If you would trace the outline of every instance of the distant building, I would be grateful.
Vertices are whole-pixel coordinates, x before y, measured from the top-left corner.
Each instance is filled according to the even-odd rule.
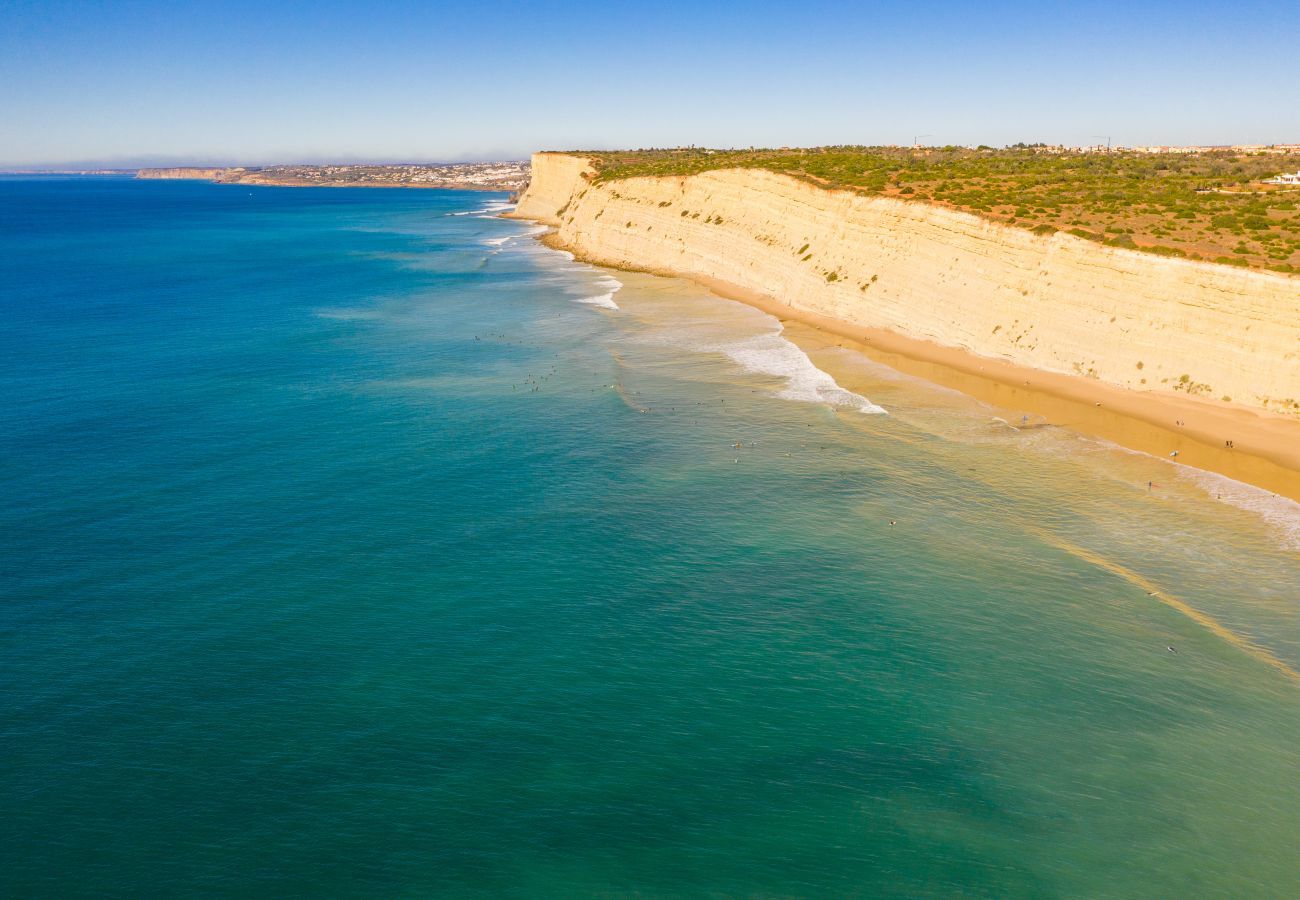
[[[1300,170],[1293,174],[1282,174],[1270,179],[1265,180],[1263,183],[1270,184],[1296,186],[1300,186]]]

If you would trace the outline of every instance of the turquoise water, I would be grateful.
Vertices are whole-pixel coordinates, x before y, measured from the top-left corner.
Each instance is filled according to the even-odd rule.
[[[108,179],[0,180],[0,452],[0,734],[0,892],[12,896],[1239,896],[1300,894],[1300,517],[1287,501],[1048,427],[1014,431],[992,419],[1008,415],[830,348],[806,357],[768,316],[679,282],[588,268],[533,242],[528,224],[495,219],[503,196],[448,192],[260,188]],[[846,391],[814,365],[858,374]]]

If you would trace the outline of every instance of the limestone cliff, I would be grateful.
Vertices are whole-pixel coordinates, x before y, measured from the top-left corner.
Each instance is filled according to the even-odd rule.
[[[219,180],[227,177],[232,173],[244,173],[244,169],[190,167],[174,167],[170,168],[156,168],[140,169],[135,177],[142,179],[188,179]]]
[[[1039,369],[1089,377],[1130,389],[1195,395],[1300,416],[1300,278],[1107,247],[1066,234],[1044,236],[932,205],[825,190],[791,177],[758,170],[720,170],[687,177],[637,178],[592,184],[586,159],[572,154],[542,153],[533,156],[531,184],[522,196],[516,215],[556,226],[560,242],[584,258],[604,264],[714,278],[773,297],[794,308],[866,327],[875,327]]]

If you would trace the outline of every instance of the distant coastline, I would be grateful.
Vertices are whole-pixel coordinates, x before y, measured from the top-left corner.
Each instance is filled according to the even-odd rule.
[[[217,183],[296,187],[390,187],[438,189],[519,191],[528,183],[530,168],[529,162],[508,161],[487,163],[459,163],[440,165],[407,164],[403,165],[286,165],[259,167],[173,167],[141,168],[134,173],[136,178],[148,180],[203,180]]]
[[[108,177],[135,177],[139,170],[135,169],[0,169],[0,176],[85,176]]]

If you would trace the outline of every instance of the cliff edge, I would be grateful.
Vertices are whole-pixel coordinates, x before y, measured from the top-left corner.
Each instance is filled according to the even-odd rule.
[[[1046,236],[932,205],[823,189],[785,175],[754,169],[715,170],[682,177],[630,178],[596,183],[586,158],[576,154],[538,153],[532,157],[532,179],[514,215],[555,226],[559,243],[591,262],[713,279],[774,298],[796,311],[823,316],[855,326],[877,328],[1027,367],[1095,379],[1126,389],[1192,396],[1300,418],[1300,278],[1112,248],[1062,233]]]

